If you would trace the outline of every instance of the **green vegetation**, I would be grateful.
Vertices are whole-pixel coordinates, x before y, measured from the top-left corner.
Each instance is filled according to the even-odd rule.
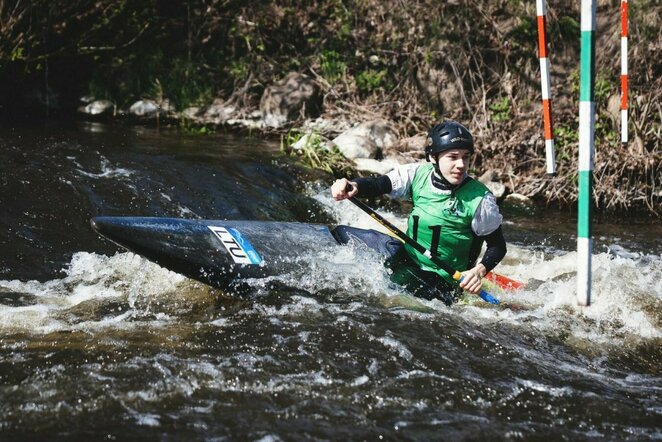
[[[387,73],[387,69],[382,69],[378,71],[373,69],[369,69],[358,74],[356,79],[359,90],[364,93],[367,94],[375,91],[383,85]]]
[[[574,39],[578,40],[580,36],[580,24],[574,16],[563,15],[558,18],[558,21],[552,21],[551,29],[549,29],[550,36],[556,40],[561,41],[571,41]]]
[[[609,79],[608,76],[601,72],[596,77],[594,87],[594,91],[595,99],[596,103],[606,103],[613,90],[617,90],[620,85],[619,82],[615,84],[613,80]]]
[[[507,97],[503,97],[493,102],[489,105],[489,108],[492,112],[492,120],[499,122],[509,121],[512,117],[511,109],[512,107],[510,99]]]
[[[320,53],[320,63],[322,76],[327,80],[329,84],[333,85],[345,78],[348,66],[343,57],[338,52],[331,50]]]
[[[319,133],[314,131],[307,134],[296,129],[292,129],[282,136],[280,147],[282,153],[289,156],[296,155],[305,165],[314,169],[322,170],[337,176],[343,176],[356,175],[352,165],[336,147],[328,147]],[[293,145],[302,139],[305,136],[306,143],[298,149],[293,149]]]
[[[569,160],[568,152],[570,151],[570,147],[577,144],[579,140],[579,136],[576,125],[575,125],[571,127],[565,126],[557,126],[554,131],[554,135],[556,142],[557,147],[562,148],[566,148],[562,151],[566,153],[564,158],[563,152],[559,158],[566,160]]]

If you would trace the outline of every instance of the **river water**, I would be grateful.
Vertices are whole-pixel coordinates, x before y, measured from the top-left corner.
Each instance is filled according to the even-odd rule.
[[[84,123],[35,123],[0,130],[0,440],[417,440],[662,440],[662,229],[659,223],[629,218],[620,224],[595,223],[593,303],[588,309],[576,306],[576,223],[569,214],[508,215],[504,228],[510,252],[497,271],[530,284],[519,292],[496,292],[503,304],[497,307],[469,298],[449,308],[440,302],[415,299],[389,284],[387,272],[369,251],[344,247],[309,252],[307,270],[251,282],[252,292],[239,298],[169,272],[96,236],[88,219],[99,214],[341,223],[374,228],[374,221],[347,202],[332,203],[324,182],[301,182],[279,155],[276,143],[221,134],[202,137],[144,128]],[[403,213],[383,211],[388,219],[403,226]]]

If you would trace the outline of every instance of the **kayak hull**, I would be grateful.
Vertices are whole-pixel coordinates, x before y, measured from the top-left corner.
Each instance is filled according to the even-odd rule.
[[[234,221],[216,220],[198,220],[152,217],[96,217],[91,220],[91,225],[96,232],[120,246],[170,270],[218,288],[225,289],[244,278],[262,278],[295,270],[302,266],[301,256],[325,247],[338,245],[327,225],[289,222]]]

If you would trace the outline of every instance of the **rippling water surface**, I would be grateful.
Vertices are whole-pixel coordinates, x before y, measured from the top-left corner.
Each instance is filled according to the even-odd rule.
[[[631,220],[618,226],[602,222],[595,225],[593,305],[587,309],[576,306],[575,222],[564,214],[507,217],[508,256],[497,271],[530,284],[523,291],[497,293],[504,305],[497,307],[469,298],[450,308],[437,301],[418,300],[390,285],[386,271],[370,251],[337,246],[300,257],[310,264],[294,273],[250,281],[251,293],[235,296],[182,277],[100,239],[89,227],[89,218],[100,214],[342,223],[375,228],[370,219],[348,203],[332,203],[323,181],[302,184],[283,163],[273,142],[220,135],[198,137],[131,127],[51,124],[0,130],[0,440],[111,439],[260,440],[553,440],[662,440],[662,244],[660,223]],[[404,225],[403,214],[384,212],[395,224]]]

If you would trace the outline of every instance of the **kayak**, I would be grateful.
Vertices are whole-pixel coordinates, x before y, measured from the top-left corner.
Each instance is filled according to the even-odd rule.
[[[261,278],[282,274],[302,265],[297,257],[307,252],[314,252],[322,248],[339,245],[327,225],[292,222],[197,220],[157,217],[94,217],[90,223],[96,232],[120,246],[145,258],[167,269],[217,288],[226,289],[242,278]]]
[[[396,239],[372,230],[363,230],[361,238],[355,238],[355,234],[362,230],[344,226],[290,222],[233,220],[199,220],[159,217],[102,217],[91,218],[91,226],[98,233],[121,247],[137,254],[167,269],[220,289],[238,289],[243,279],[276,276],[300,269],[307,264],[299,258],[303,255],[316,252],[322,249],[346,244],[356,239],[372,248],[386,258],[393,255],[401,243]],[[505,290],[518,289],[524,284],[501,275],[490,273],[485,278]],[[370,235],[380,235],[391,239],[375,238]]]

